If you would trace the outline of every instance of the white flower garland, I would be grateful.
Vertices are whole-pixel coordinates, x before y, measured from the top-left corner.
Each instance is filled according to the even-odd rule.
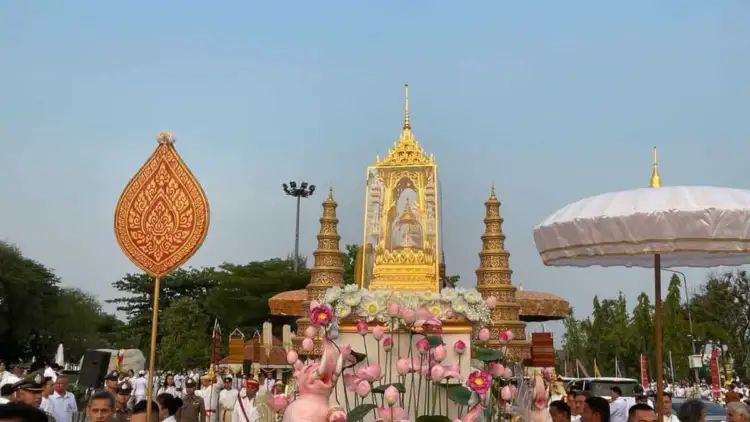
[[[438,318],[444,318],[460,316],[471,322],[484,324],[490,322],[490,310],[479,292],[475,289],[449,288],[443,289],[440,293],[426,292],[396,292],[389,290],[378,290],[372,291],[350,284],[343,287],[334,287],[327,289],[322,303],[331,306],[337,318],[342,319],[352,315],[372,321],[388,322],[391,318],[387,311],[389,303],[398,303],[400,307],[415,310],[422,308],[428,309]]]

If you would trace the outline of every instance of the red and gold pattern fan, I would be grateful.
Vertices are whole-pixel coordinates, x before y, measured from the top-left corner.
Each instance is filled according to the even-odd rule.
[[[209,209],[208,202],[200,184],[179,156],[174,146],[174,138],[170,132],[162,132],[157,136],[158,147],[129,182],[121,195],[115,210],[114,227],[116,239],[124,253],[133,263],[154,278],[153,308],[149,362],[149,377],[153,377],[154,369],[160,283],[160,278],[188,260],[200,247],[207,234],[209,222]],[[147,417],[151,415],[152,390],[153,382],[148,382]]]

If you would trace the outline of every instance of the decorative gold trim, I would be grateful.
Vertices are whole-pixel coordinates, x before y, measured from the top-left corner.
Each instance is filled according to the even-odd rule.
[[[469,321],[442,321],[442,334],[471,334],[473,331],[473,324]],[[357,329],[356,322],[346,321],[348,322],[342,322],[339,326],[339,333],[357,333]],[[374,322],[369,322],[370,332],[375,325],[384,325],[384,323]],[[406,329],[401,328],[401,329],[394,331],[397,333],[409,333]]]
[[[631,240],[627,240],[600,242],[587,244],[577,244],[545,249],[539,253],[543,254],[571,249],[587,248],[591,247],[621,245],[625,244],[634,245],[638,245],[647,243],[668,242],[731,242],[750,243],[750,239],[746,238],[701,238],[680,237],[676,238],[656,239]]]
[[[548,259],[543,259],[545,266],[558,261],[569,260],[575,260],[587,258],[605,257],[612,256],[651,256],[659,254],[662,255],[668,253],[702,253],[712,255],[712,254],[731,255],[738,255],[750,253],[750,249],[744,249],[740,251],[707,251],[704,249],[676,249],[665,252],[660,252],[656,251],[632,253],[621,252],[617,253],[610,253],[590,254],[584,255],[580,254],[571,256],[565,256]]]

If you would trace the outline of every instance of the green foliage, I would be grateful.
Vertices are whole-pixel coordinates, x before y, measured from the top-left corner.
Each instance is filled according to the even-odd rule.
[[[487,362],[499,361],[504,360],[504,355],[500,350],[485,348],[476,347],[473,351],[473,358],[480,361]]]
[[[458,384],[438,384],[439,387],[447,388],[447,395],[449,399],[461,405],[468,405],[472,393],[470,389],[462,385]]]
[[[417,422],[451,422],[451,419],[446,416],[440,415],[422,415],[417,418]]]
[[[406,392],[404,384],[400,383],[393,383],[391,384],[381,385],[372,389],[371,392],[379,394],[383,394],[388,387],[392,386],[396,388],[400,393],[404,393]]]
[[[157,360],[160,367],[177,369],[196,368],[205,367],[209,361],[210,347],[210,335],[211,321],[200,303],[189,297],[184,297],[174,301],[162,314],[159,329],[162,334],[159,343]]]
[[[356,281],[356,277],[355,272],[356,268],[357,256],[361,246],[354,244],[347,244],[345,247],[346,251],[343,257],[343,280],[344,284],[354,284]]]
[[[17,248],[0,241],[0,358],[11,361],[23,360],[28,361],[34,356],[39,360],[51,360],[59,343],[64,343],[67,359],[78,360],[86,348],[105,347],[110,345],[111,336],[108,331],[119,327],[114,316],[104,314],[95,298],[77,289],[61,288],[59,279],[52,271],[41,264],[25,257]]]
[[[362,420],[369,413],[377,407],[372,404],[360,404],[347,413],[347,422],[357,422]]]
[[[592,316],[581,321],[569,316],[564,322],[566,332],[563,341],[563,354],[568,364],[569,374],[574,374],[576,358],[587,368],[592,371],[594,359],[604,375],[615,375],[615,357],[622,376],[639,377],[639,357],[641,353],[645,354],[649,363],[649,372],[653,378],[655,372],[654,307],[647,293],[643,292],[638,297],[632,315],[628,315],[624,297],[620,295],[615,299],[594,299]],[[711,342],[728,346],[728,355],[733,359],[737,376],[746,377],[750,372],[750,310],[750,280],[744,271],[710,276],[698,294],[691,297],[690,308],[694,323],[693,332],[698,353],[704,344]],[[669,354],[671,352],[675,379],[693,378],[686,362],[693,349],[685,297],[681,296],[681,279],[676,276],[671,277],[662,308],[664,358],[667,379],[671,381]]]

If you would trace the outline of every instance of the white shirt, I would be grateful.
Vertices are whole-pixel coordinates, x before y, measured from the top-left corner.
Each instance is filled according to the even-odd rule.
[[[219,394],[219,389],[215,383],[207,387],[202,387],[200,390],[196,391],[196,395],[201,397],[204,401],[205,410],[207,411],[211,410],[215,412],[217,411],[218,402]],[[216,414],[207,414],[207,416],[214,417]]]
[[[254,400],[247,397],[244,388],[239,394],[236,405],[233,410],[231,422],[260,422],[260,415],[255,405]]]
[[[52,402],[49,397],[43,397],[41,402],[40,409],[47,413],[51,415],[52,413]]]
[[[666,416],[663,417],[663,421],[666,422],[680,422],[680,420],[673,414],[668,417]]]
[[[145,398],[147,391],[148,381],[145,377],[141,376],[136,378],[132,381],[133,389],[133,394],[137,399]]]
[[[72,417],[73,413],[78,411],[76,401],[74,395],[70,392],[66,392],[65,395],[60,395],[55,391],[49,398],[51,405],[51,412],[50,412],[57,422],[72,422]]]
[[[173,396],[173,397],[182,398],[182,394],[179,390],[178,392],[176,386],[168,386],[164,387],[160,387],[157,392],[157,396],[163,393],[167,393]]]
[[[162,421],[160,422],[176,422],[176,417],[175,419],[174,415],[172,415],[166,418]]]
[[[619,397],[610,403],[610,422],[627,422],[628,416],[628,405],[624,398]]]
[[[234,407],[238,397],[238,391],[233,389],[221,389],[219,396],[219,403],[222,409],[231,412]]]

